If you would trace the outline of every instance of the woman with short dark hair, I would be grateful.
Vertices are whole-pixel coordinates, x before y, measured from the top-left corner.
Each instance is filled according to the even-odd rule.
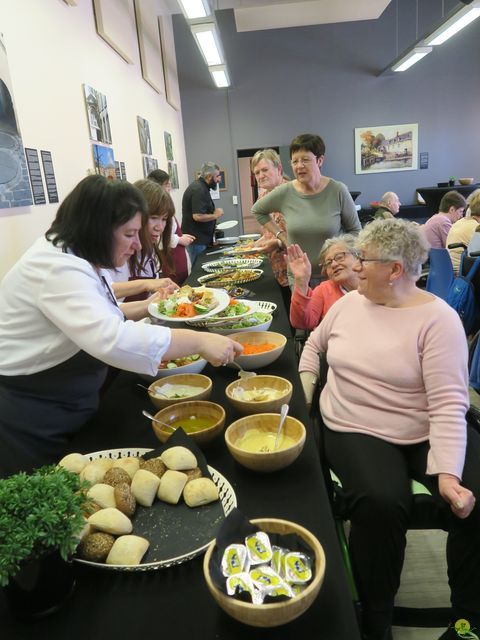
[[[46,235],[35,242],[5,276],[0,287],[0,457],[0,477],[59,459],[71,436],[82,427],[97,408],[99,390],[105,378],[107,365],[154,376],[162,359],[170,359],[198,353],[216,366],[231,361],[242,349],[241,345],[225,337],[214,334],[172,329],[126,320],[105,275],[105,269],[120,267],[141,248],[139,234],[146,209],[144,197],[133,185],[118,181],[111,182],[100,176],[89,176],[81,181],[65,199]]]

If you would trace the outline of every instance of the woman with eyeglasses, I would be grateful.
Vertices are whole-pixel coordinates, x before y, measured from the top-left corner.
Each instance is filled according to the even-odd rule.
[[[295,179],[278,187],[260,199],[253,205],[252,212],[260,224],[274,234],[284,247],[294,243],[300,245],[307,255],[312,267],[312,283],[316,284],[322,279],[321,270],[317,262],[318,248],[322,246],[325,240],[342,232],[357,234],[361,227],[355,206],[348,190],[344,184],[322,175],[321,170],[324,161],[325,145],[321,137],[313,134],[302,134],[293,139],[290,145],[291,164]],[[282,231],[270,218],[270,214],[277,211],[283,214],[286,224],[286,232]],[[290,282],[293,286],[293,276],[289,275]]]
[[[71,436],[84,425],[97,408],[99,390],[104,381],[108,365],[138,373],[155,376],[161,361],[198,353],[215,366],[231,361],[242,349],[241,345],[223,336],[181,329],[171,329],[128,320],[118,305],[105,273],[107,269],[122,267],[129,258],[141,249],[139,234],[148,207],[140,190],[126,182],[108,180],[101,175],[84,178],[64,200],[45,236],[36,241],[5,276],[0,287],[0,477],[58,460],[64,454]],[[128,303],[123,310],[128,314]]]
[[[366,640],[385,640],[390,639],[394,598],[399,585],[412,503],[410,483],[412,478],[425,485],[437,501],[448,529],[447,556],[452,607],[452,624],[459,619],[467,619],[472,627],[480,628],[480,473],[480,434],[465,422],[469,404],[466,337],[457,313],[442,300],[416,286],[422,266],[428,255],[428,245],[418,225],[403,219],[374,220],[360,232],[357,242],[358,260],[354,268],[358,275],[358,289],[336,302],[309,338],[302,353],[299,370],[314,381],[319,372],[319,353],[324,352],[329,366],[326,383],[320,397],[325,454],[328,465],[341,480],[346,503],[346,512],[351,522],[350,549],[354,573],[363,607],[364,631]],[[447,629],[441,639],[454,638],[453,629]]]
[[[298,245],[290,245],[287,250],[288,267],[295,279],[290,308],[290,323],[294,328],[312,330],[318,325],[332,305],[346,293],[357,288],[358,280],[358,275],[353,269],[356,262],[354,246],[356,240],[354,236],[346,234],[340,236],[336,236],[325,241],[319,256],[319,262],[328,278],[313,289],[309,285],[311,274],[311,264],[307,256]]]

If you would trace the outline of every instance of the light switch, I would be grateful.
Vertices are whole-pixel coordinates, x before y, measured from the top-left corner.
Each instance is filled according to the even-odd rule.
[[[232,197],[232,201],[234,205],[238,205],[238,196],[234,195]]]

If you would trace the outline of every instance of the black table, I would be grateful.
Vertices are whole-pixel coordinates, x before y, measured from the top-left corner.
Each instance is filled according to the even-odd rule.
[[[415,189],[421,196],[424,199],[427,206],[431,211],[430,215],[438,213],[440,202],[443,196],[450,191],[455,190],[466,198],[472,192],[480,186],[477,184],[470,185],[458,185],[443,187],[422,187]]]
[[[0,595],[0,636],[6,640],[29,638],[55,640],[93,638],[118,639],[162,636],[179,640],[238,640],[248,637],[282,640],[294,636],[308,638],[314,635],[323,640],[360,640],[322,475],[314,435],[308,419],[297,369],[293,338],[289,337],[282,357],[261,372],[283,375],[294,383],[294,391],[289,412],[307,426],[307,438],[305,447],[297,461],[285,470],[270,474],[257,474],[238,465],[229,454],[222,437],[216,440],[205,452],[208,463],[227,478],[235,490],[239,508],[249,517],[279,517],[299,523],[317,536],[326,552],[326,577],[318,598],[304,615],[288,625],[272,629],[251,628],[233,620],[218,607],[207,590],[202,573],[203,556],[181,565],[157,571],[127,573],[93,569],[76,564],[77,583],[75,593],[56,614],[31,624],[12,620]],[[138,376],[122,371],[103,398],[98,412],[72,444],[71,450],[84,453],[113,448],[159,446],[148,421],[139,413],[143,408],[155,411],[145,393],[137,386]],[[257,299],[273,301],[279,306],[270,329],[291,335],[280,291],[266,262],[264,277],[246,286],[257,293]],[[212,400],[225,405],[228,425],[239,416],[226,402],[224,391],[227,384],[236,379],[236,371],[223,367],[217,368],[207,365],[204,373],[213,379]],[[200,275],[199,263],[192,276]]]

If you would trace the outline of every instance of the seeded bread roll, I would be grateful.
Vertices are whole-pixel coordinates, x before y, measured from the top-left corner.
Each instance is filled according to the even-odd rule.
[[[209,478],[198,478],[192,480],[186,484],[183,492],[183,496],[186,504],[190,507],[196,507],[208,504],[219,499],[219,495],[217,487],[213,481]]]
[[[138,470],[140,465],[139,459],[135,457],[127,457],[118,459],[114,462],[113,467],[114,468],[118,467],[124,469],[129,475],[131,479]]]
[[[116,505],[114,494],[114,488],[108,484],[98,483],[93,486],[89,489],[87,493],[87,497],[97,503],[100,507],[104,508],[111,507],[115,507]]]
[[[136,508],[136,501],[131,491],[130,484],[125,482],[118,484],[114,487],[114,495],[116,504],[116,508],[118,509],[128,517],[130,518],[134,515]]]
[[[200,478],[202,477],[202,473],[201,468],[198,467],[184,471],[188,478],[188,479],[187,483],[195,479]]]
[[[80,558],[94,562],[105,562],[115,541],[114,537],[107,533],[98,532],[87,535],[83,538],[78,547],[77,552]]]
[[[173,470],[167,470],[160,480],[160,484],[158,490],[157,495],[159,499],[172,504],[177,504],[181,496],[188,478],[186,474]]]
[[[131,478],[129,474],[123,469],[119,467],[113,467],[107,471],[104,477],[103,482],[110,485],[114,487],[119,484],[126,483],[131,484]]]
[[[88,518],[88,522],[98,530],[115,535],[122,535],[131,533],[133,528],[130,519],[117,508],[105,508],[93,514]]]
[[[139,504],[146,507],[150,507],[153,503],[161,480],[153,473],[144,469],[139,469],[134,476],[132,480],[131,489],[132,493]]]
[[[131,566],[140,564],[141,561],[149,546],[149,542],[144,538],[134,535],[125,535],[116,539],[110,551],[106,560],[106,564],[117,565],[127,565]]]
[[[158,456],[157,458],[153,458],[148,460],[144,460],[140,462],[140,469],[144,469],[149,471],[161,478],[167,469],[166,465],[163,462]]]
[[[174,446],[164,451],[160,457],[169,470],[175,470],[179,471],[188,470],[197,467],[197,461],[195,455],[190,450],[185,447],[179,446]]]

